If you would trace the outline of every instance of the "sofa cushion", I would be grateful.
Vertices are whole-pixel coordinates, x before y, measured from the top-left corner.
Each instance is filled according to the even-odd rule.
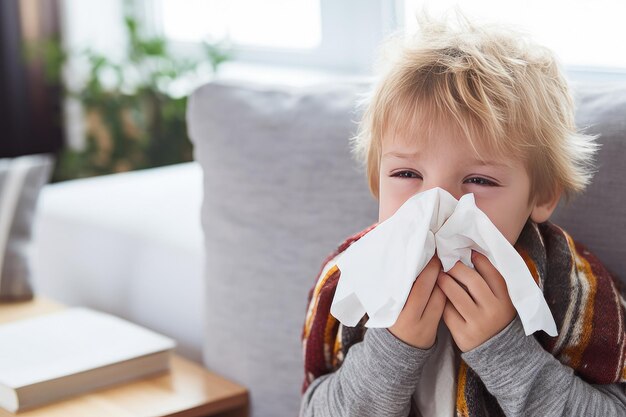
[[[63,181],[44,186],[41,192],[33,227],[32,264],[34,284],[38,292],[67,305],[79,305],[110,313],[178,340],[175,352],[195,361],[201,361],[204,273],[204,245],[199,213],[202,199],[202,170],[200,164],[194,161],[164,166]]]
[[[219,81],[203,86],[190,97],[188,109],[188,125],[196,159],[201,163],[204,173],[204,194],[202,217],[206,249],[206,289],[204,362],[208,368],[248,387],[251,392],[251,412],[253,416],[295,417],[298,413],[303,370],[300,340],[309,290],[314,283],[323,259],[347,237],[376,221],[379,215],[376,201],[369,193],[364,172],[351,157],[347,138],[356,132],[358,116],[354,107],[357,94],[366,90],[367,84],[351,83],[302,87],[275,87]]]

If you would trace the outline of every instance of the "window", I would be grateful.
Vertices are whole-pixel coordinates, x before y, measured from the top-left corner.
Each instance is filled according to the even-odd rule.
[[[261,47],[296,49],[313,49],[319,47],[321,40],[320,0],[228,0],[160,0],[161,6],[163,33],[170,39],[181,41],[197,41],[204,38],[215,39],[228,39],[234,44]]]
[[[224,40],[231,43],[238,61],[289,67],[324,69],[329,71],[353,74],[370,74],[376,46],[386,33],[399,25],[396,16],[398,0],[168,0],[143,0],[144,13],[152,29],[165,35],[181,53],[193,53],[194,46],[204,39],[213,42]]]

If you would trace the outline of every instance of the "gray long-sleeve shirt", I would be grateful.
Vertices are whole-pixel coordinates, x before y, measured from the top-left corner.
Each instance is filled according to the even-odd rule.
[[[533,336],[526,336],[520,320],[518,316],[499,333],[479,346],[460,355],[464,361],[476,372],[507,416],[609,417],[613,416],[626,417],[626,384],[595,385],[587,383],[574,374],[574,370],[562,364],[541,346]],[[349,416],[404,417],[408,415],[413,394],[417,389],[423,367],[435,350],[436,345],[427,350],[417,348],[403,342],[385,328],[371,328],[366,331],[363,341],[355,344],[349,349],[340,368],[336,371],[319,377],[310,384],[301,400],[300,417],[345,417]]]

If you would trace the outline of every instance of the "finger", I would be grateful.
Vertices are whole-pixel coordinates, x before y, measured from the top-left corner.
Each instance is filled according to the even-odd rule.
[[[430,322],[439,322],[442,316],[443,312],[447,299],[445,295],[438,285],[435,285],[432,292],[429,300],[422,317],[423,320],[427,320]]]
[[[480,275],[481,275],[495,297],[502,300],[509,298],[506,282],[498,270],[493,265],[489,259],[481,253],[472,250],[472,262]]]
[[[490,287],[478,271],[475,270],[458,261],[447,273],[467,288],[467,291],[477,305],[482,306],[492,301],[494,296],[494,295]]]
[[[414,317],[422,317],[422,316],[432,292],[435,286],[440,266],[441,265],[437,258],[433,257],[420,273],[414,282],[406,303],[405,308],[409,309]]]
[[[437,283],[446,296],[465,320],[469,320],[470,317],[475,316],[478,308],[475,302],[470,296],[453,277],[441,271],[438,278]]]
[[[443,312],[443,318],[446,325],[452,334],[457,334],[465,327],[466,323],[462,316],[460,314],[455,308],[453,304],[447,299]]]

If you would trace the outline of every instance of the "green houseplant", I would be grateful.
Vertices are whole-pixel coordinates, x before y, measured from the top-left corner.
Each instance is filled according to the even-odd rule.
[[[90,49],[80,52],[65,51],[57,40],[49,40],[29,48],[29,56],[43,60],[47,76],[51,79],[59,79],[63,68],[70,58],[81,59],[87,76],[80,88],[65,86],[64,94],[79,101],[84,115],[85,143],[82,149],[74,149],[67,146],[60,152],[51,182],[161,166],[193,160],[192,147],[188,139],[185,122],[186,97],[193,87],[206,80],[217,71],[219,65],[233,56],[232,51],[220,44],[203,43],[204,58],[192,59],[175,57],[169,50],[167,41],[161,37],[144,37],[134,16],[126,15],[124,21],[129,43],[122,61],[114,61],[106,56]],[[188,86],[183,94],[173,92],[176,83]]]

